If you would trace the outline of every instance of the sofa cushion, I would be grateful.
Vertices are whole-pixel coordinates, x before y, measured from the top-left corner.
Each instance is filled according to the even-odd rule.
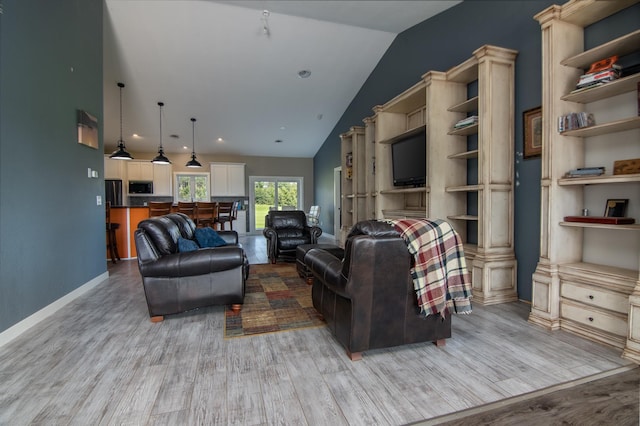
[[[178,251],[181,252],[189,252],[198,250],[199,248],[198,244],[195,241],[180,237],[177,242],[178,244]]]
[[[201,228],[196,228],[194,233],[198,244],[201,248],[210,247],[216,247],[223,246],[227,244],[225,240],[220,237],[216,231],[209,227],[203,227]]]

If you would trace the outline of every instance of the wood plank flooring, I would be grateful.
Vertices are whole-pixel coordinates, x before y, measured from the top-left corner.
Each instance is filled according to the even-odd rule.
[[[0,349],[0,425],[104,425],[127,424],[151,425],[276,424],[309,425],[400,425],[432,419],[607,372],[620,372],[636,366],[620,357],[620,351],[579,338],[563,331],[550,332],[526,322],[529,308],[525,303],[511,303],[486,307],[475,305],[472,314],[453,317],[453,336],[443,348],[426,343],[365,352],[362,361],[352,362],[324,327],[224,340],[223,335],[223,307],[212,307],[169,317],[159,324],[150,323],[136,261],[125,261],[109,266],[110,278]],[[251,262],[267,263],[263,236],[242,239]]]

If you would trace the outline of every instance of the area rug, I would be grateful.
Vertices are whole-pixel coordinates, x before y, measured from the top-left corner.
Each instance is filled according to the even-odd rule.
[[[258,264],[250,266],[250,275],[246,282],[245,298],[241,311],[237,314],[229,309],[225,309],[225,319],[224,338],[231,338],[306,328],[324,326],[324,322],[319,314],[312,305],[311,294],[311,286],[298,276],[294,263],[280,263],[278,264]]]

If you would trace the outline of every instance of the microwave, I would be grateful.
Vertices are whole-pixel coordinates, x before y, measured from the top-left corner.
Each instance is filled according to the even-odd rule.
[[[153,194],[153,182],[149,181],[129,181],[129,194]]]

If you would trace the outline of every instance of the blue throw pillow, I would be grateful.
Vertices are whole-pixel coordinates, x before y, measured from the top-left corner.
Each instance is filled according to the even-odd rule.
[[[222,246],[226,245],[226,241],[221,237],[220,237],[216,231],[209,227],[203,227],[201,228],[196,228],[195,233],[195,237],[200,247],[204,248],[207,247],[215,247]]]
[[[189,252],[198,250],[199,248],[198,244],[195,241],[179,237],[177,241],[178,245],[178,251],[181,252]]]

